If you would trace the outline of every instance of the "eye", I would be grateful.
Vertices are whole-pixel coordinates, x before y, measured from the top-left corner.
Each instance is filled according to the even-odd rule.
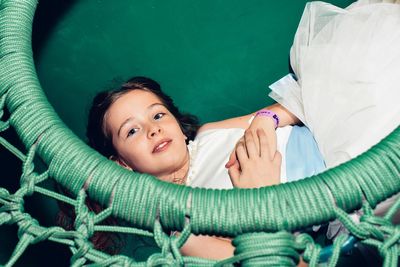
[[[138,128],[133,128],[129,130],[127,136],[128,137],[135,134],[138,130]]]
[[[166,115],[166,113],[160,112],[161,113],[157,113],[154,117],[153,116],[154,120],[158,120],[162,118],[162,117]]]

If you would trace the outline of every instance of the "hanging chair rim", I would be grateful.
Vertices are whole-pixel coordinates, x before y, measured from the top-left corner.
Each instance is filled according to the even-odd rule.
[[[8,21],[13,14],[24,14],[18,23],[22,27],[4,27],[0,32],[1,69],[0,82],[0,94],[7,94],[6,105],[11,114],[10,123],[16,130],[24,145],[28,147],[35,143],[39,144],[37,152],[49,167],[49,174],[75,195],[83,188],[89,178],[88,191],[90,196],[104,205],[108,205],[114,190],[113,200],[111,206],[116,217],[130,221],[133,225],[152,230],[155,220],[159,220],[166,229],[182,230],[185,225],[185,218],[190,217],[193,233],[213,234],[218,233],[229,236],[233,236],[244,232],[259,231],[293,230],[315,224],[319,224],[335,218],[335,205],[349,212],[360,207],[365,198],[372,206],[400,191],[399,175],[380,179],[391,179],[390,184],[382,185],[383,191],[380,195],[363,183],[375,168],[388,164],[399,173],[399,168],[394,165],[399,161],[400,141],[400,126],[379,143],[358,157],[320,174],[295,182],[257,189],[235,189],[225,190],[193,188],[163,182],[149,175],[133,173],[123,169],[103,157],[76,137],[60,119],[51,105],[46,99],[35,71],[31,46],[31,28],[37,1],[33,0],[24,1],[2,1],[1,5],[8,7],[1,10],[3,21]],[[344,184],[349,171],[359,174],[354,179],[359,181],[356,188]],[[307,202],[295,203],[305,195],[314,198]],[[363,170],[359,167],[366,163],[371,164]],[[253,209],[262,215],[255,215],[249,212]],[[374,162],[377,157],[382,159],[378,162]],[[279,205],[279,209],[275,209],[273,205]],[[308,217],[307,221],[303,220],[304,215]],[[376,184],[380,182],[371,178]],[[214,208],[210,203],[219,206]],[[202,220],[208,217],[210,221]],[[263,221],[260,216],[267,219]],[[325,210],[319,210],[322,206]],[[222,220],[228,218],[228,222]]]

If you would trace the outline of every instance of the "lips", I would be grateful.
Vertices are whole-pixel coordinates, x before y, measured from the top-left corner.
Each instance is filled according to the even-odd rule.
[[[169,146],[172,141],[171,139],[163,139],[154,146],[152,153],[157,153],[165,151]]]

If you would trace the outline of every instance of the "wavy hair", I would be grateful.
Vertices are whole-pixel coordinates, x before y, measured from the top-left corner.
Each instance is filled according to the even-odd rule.
[[[92,105],[89,111],[88,122],[86,131],[86,135],[89,145],[106,157],[115,156],[116,152],[113,146],[110,133],[107,130],[105,126],[105,114],[113,103],[119,98],[130,91],[137,90],[142,90],[150,92],[156,95],[160,100],[173,115],[178,122],[182,131],[187,138],[187,142],[194,139],[199,128],[199,121],[197,117],[193,115],[181,112],[174,103],[171,97],[165,94],[161,89],[160,85],[155,81],[149,78],[143,77],[134,77],[123,83],[120,88],[112,90],[100,92],[94,97]]]

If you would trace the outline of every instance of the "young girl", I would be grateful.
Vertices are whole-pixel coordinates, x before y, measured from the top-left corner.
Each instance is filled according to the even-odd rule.
[[[206,188],[258,187],[272,185],[286,180],[286,162],[291,166],[297,166],[286,159],[286,152],[294,143],[293,156],[297,148],[302,157],[292,161],[298,163],[297,176],[304,177],[323,170],[323,163],[312,136],[301,128],[293,128],[289,125],[299,122],[292,114],[278,104],[253,114],[198,126],[198,121],[194,116],[181,113],[175,106],[171,98],[163,93],[158,83],[146,77],[134,77],[122,85],[120,89],[100,93],[94,99],[89,115],[87,134],[90,145],[104,155],[123,167],[138,172],[151,174],[164,181]],[[187,255],[217,259],[231,256],[234,252],[229,240],[203,236],[191,236],[181,251]],[[303,142],[287,142],[294,138]],[[233,150],[232,158],[227,165],[229,156]],[[235,145],[240,138],[241,140],[235,150]]]
[[[87,135],[93,147],[122,166],[135,171],[150,173],[162,180],[188,185],[214,188],[249,187],[267,186],[285,181],[291,175],[290,170],[300,167],[293,175],[294,179],[315,174],[323,169],[323,162],[316,145],[309,134],[289,125],[298,123],[298,118],[312,130],[328,167],[333,167],[363,152],[397,127],[400,122],[400,112],[398,104],[399,90],[395,90],[399,76],[400,10],[398,5],[360,1],[345,9],[319,2],[308,4],[301,20],[291,52],[291,64],[297,76],[288,76],[271,86],[273,97],[292,112],[277,104],[263,111],[236,118],[204,125],[197,130],[197,122],[193,116],[182,115],[169,97],[165,96],[154,81],[143,78],[134,78],[122,86],[120,90],[104,93],[96,97],[90,116]],[[212,258],[224,258],[232,255],[233,249],[228,240],[203,236],[193,237],[182,247],[183,254]],[[300,145],[301,156],[291,161],[289,149]],[[279,121],[274,119],[274,114],[278,115]],[[311,170],[302,168],[312,165]],[[301,147],[306,141],[308,145]]]

